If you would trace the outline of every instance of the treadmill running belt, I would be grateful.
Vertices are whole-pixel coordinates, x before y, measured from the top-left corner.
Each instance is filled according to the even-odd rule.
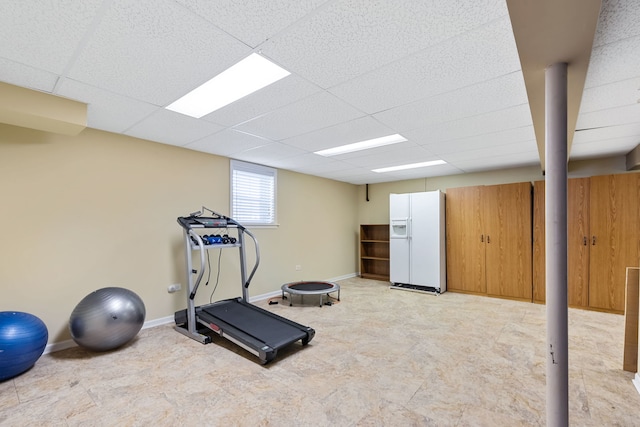
[[[223,321],[263,342],[267,345],[275,349],[283,347],[307,336],[307,332],[300,329],[276,317],[271,316],[234,300],[226,300],[210,306],[202,307],[202,311]]]

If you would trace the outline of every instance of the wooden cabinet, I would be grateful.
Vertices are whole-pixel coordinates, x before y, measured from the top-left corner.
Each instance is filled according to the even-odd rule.
[[[577,178],[568,181],[567,212],[569,220],[567,224],[568,236],[568,262],[567,266],[568,278],[568,304],[572,306],[581,307],[587,306],[589,302],[588,290],[589,282],[590,251],[588,241],[590,222],[590,178]]]
[[[625,174],[569,179],[567,191],[568,239],[567,243],[568,253],[567,275],[568,299],[569,306],[587,308],[620,313],[624,312],[624,291],[626,267],[637,266],[640,262],[640,173]],[[535,182],[534,190],[534,302],[545,302],[545,230],[544,223],[545,199],[544,182]]]
[[[364,224],[360,226],[360,269],[361,277],[371,279],[389,281],[389,224]]]
[[[592,177],[590,184],[590,226],[591,242],[589,260],[589,307],[624,313],[624,304],[626,267],[638,266],[640,259],[640,212],[639,208],[640,190],[640,174],[624,174]]]
[[[486,294],[485,257],[485,248],[483,219],[482,186],[471,187],[451,188],[446,190],[445,206],[446,216],[446,227],[447,289],[451,291]]]
[[[587,307],[589,303],[588,297],[589,275],[589,224],[590,178],[577,178],[568,180],[567,194],[568,238],[567,244],[568,256],[567,265],[568,285],[568,305],[574,307]],[[533,279],[534,283],[533,294],[533,302],[544,303],[546,291],[545,247],[546,243],[545,232],[545,181],[536,181],[534,185],[534,236],[533,253],[534,272]]]
[[[447,286],[449,290],[530,301],[532,297],[532,207],[531,184],[527,182],[511,184],[446,189],[447,276]]]

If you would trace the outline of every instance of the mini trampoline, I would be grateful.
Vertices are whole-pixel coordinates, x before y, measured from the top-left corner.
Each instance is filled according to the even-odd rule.
[[[322,281],[302,281],[298,282],[293,282],[282,285],[282,298],[286,300],[285,293],[290,294],[290,306],[293,306],[293,295],[301,295],[301,300],[304,295],[320,295],[320,308],[323,304],[323,296],[326,295],[329,297],[329,293],[337,292],[338,294],[337,300],[340,301],[340,287],[337,283]]]

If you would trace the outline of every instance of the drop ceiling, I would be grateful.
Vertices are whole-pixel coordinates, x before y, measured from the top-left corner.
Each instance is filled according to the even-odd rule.
[[[373,183],[542,164],[520,59],[506,0],[405,1],[335,0],[210,1],[202,0],[62,0],[27,0],[3,3],[0,18],[0,81],[88,103],[88,127],[355,184]],[[570,156],[571,160],[625,155],[640,142],[640,4],[636,0],[602,1],[577,118]],[[291,75],[266,88],[197,120],[168,110],[163,107],[255,51],[289,71]],[[314,151],[396,133],[403,135],[407,142],[328,158],[316,155]],[[442,159],[446,165],[380,174],[371,169]]]

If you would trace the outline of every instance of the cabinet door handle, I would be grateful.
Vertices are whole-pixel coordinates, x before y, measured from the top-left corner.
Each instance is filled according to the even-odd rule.
[[[490,241],[490,237],[491,236],[487,235],[487,242],[489,245]]]
[[[480,241],[484,243],[484,235],[481,235]]]
[[[594,236],[596,235],[592,236],[592,245],[595,245],[596,243],[596,236]]]
[[[587,238],[585,235],[583,238],[583,245],[586,246],[587,244]]]

